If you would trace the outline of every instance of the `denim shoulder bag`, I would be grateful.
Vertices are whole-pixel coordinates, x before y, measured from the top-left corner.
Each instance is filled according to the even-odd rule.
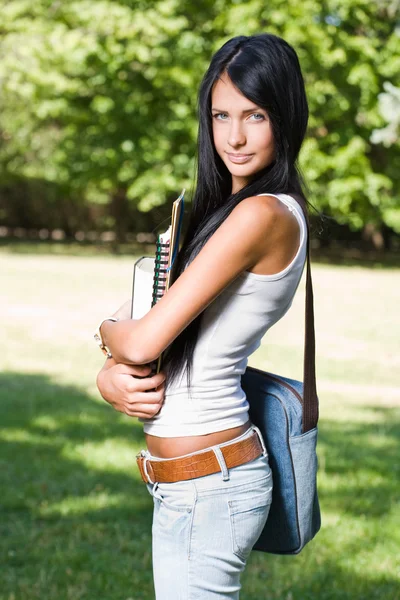
[[[317,492],[317,470],[318,464],[316,450],[317,439],[318,405],[315,370],[315,341],[313,296],[310,261],[310,231],[308,215],[302,197],[297,197],[305,216],[308,231],[307,242],[307,258],[305,320],[304,371],[303,382],[251,367],[247,368],[241,379],[242,388],[245,392],[250,406],[250,420],[260,429],[266,445],[273,477],[273,496],[269,514],[265,527],[252,549],[275,554],[298,554],[319,530],[321,525],[320,509]]]

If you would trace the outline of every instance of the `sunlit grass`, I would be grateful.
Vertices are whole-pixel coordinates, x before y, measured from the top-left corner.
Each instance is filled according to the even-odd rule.
[[[0,600],[153,600],[151,565],[151,499],[137,472],[134,455],[145,445],[140,423],[112,410],[98,395],[94,379],[104,360],[91,337],[98,321],[130,297],[133,256],[78,256],[14,253],[2,248],[0,255],[2,328],[0,466]],[[317,346],[317,374],[320,403],[319,468],[318,482],[323,524],[320,533],[298,556],[282,557],[253,552],[243,579],[242,600],[400,600],[399,419],[399,341],[400,270],[313,264]],[[302,378],[304,307],[304,278],[290,312],[266,336],[249,364],[296,378]]]

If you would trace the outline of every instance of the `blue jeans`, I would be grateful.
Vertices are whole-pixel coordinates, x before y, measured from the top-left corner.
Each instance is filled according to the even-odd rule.
[[[221,467],[221,472],[176,483],[162,483],[146,484],[154,502],[152,533],[152,551],[154,586],[157,600],[196,600],[239,599],[240,577],[245,567],[247,559],[266,522],[272,498],[272,475],[266,451],[257,459],[227,470],[220,448],[251,435],[254,429],[262,436],[254,424],[245,433],[232,440],[212,447]],[[147,452],[148,458],[158,460]]]

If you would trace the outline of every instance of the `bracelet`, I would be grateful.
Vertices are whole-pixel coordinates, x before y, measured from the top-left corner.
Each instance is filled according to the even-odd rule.
[[[109,349],[105,344],[100,330],[101,326],[105,321],[109,320],[115,322],[119,321],[119,319],[114,317],[107,317],[103,319],[102,320],[98,326],[94,335],[94,338],[96,342],[99,346],[102,351],[107,357],[108,358],[112,358],[112,355]]]

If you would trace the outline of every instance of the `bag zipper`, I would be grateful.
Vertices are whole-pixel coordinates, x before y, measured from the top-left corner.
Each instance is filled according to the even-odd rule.
[[[248,368],[270,378],[272,380],[282,385],[292,392],[297,398],[301,404],[302,406],[303,404],[303,399],[297,390],[289,384],[270,373],[254,367],[246,367]]]

